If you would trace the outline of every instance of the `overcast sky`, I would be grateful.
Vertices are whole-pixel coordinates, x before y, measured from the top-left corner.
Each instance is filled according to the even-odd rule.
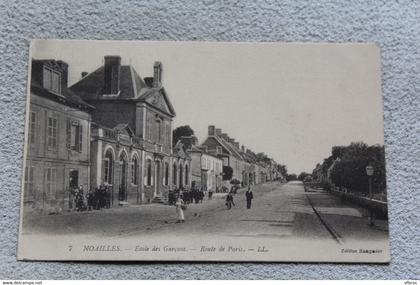
[[[31,56],[36,59],[60,59],[69,63],[69,84],[79,81],[81,71],[91,72],[103,63],[103,55],[121,55],[123,64],[131,64],[142,77],[153,76],[153,61],[161,61],[163,66],[163,83],[177,114],[174,123],[174,127],[187,124],[193,128],[200,142],[206,138],[208,125],[214,124],[242,144],[256,152],[264,152],[280,163],[288,165],[289,173],[310,172],[318,162],[330,155],[331,147],[335,145],[346,145],[354,141],[363,141],[369,144],[383,144],[382,102],[380,82],[379,50],[373,45],[284,44],[270,43],[259,44],[245,43],[153,42],[60,41],[34,41]]]

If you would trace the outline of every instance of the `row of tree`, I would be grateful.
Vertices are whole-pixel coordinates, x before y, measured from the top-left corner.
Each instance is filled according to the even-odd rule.
[[[385,158],[384,146],[376,145],[369,146],[365,143],[361,142],[356,142],[346,146],[334,146],[330,156],[324,160],[322,164],[318,164],[314,170],[311,178],[316,181],[327,180],[338,187],[344,187],[354,192],[360,192],[366,194],[369,190],[368,183],[369,179],[366,172],[366,165],[373,165],[374,173],[372,179],[373,193],[386,193]],[[303,181],[309,174],[304,173],[299,176]]]

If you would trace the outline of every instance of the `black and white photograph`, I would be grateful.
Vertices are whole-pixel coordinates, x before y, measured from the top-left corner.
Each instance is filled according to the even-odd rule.
[[[365,43],[342,44],[194,42],[31,40],[29,57],[25,139],[18,252],[18,260],[77,260],[293,262],[389,263],[390,259],[382,99],[380,50],[375,44]]]

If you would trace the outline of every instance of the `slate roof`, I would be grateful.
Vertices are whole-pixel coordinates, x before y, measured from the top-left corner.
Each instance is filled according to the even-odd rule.
[[[121,65],[120,74],[120,83],[118,96],[106,98],[108,99],[123,100],[133,100],[137,102],[146,102],[147,99],[155,95],[161,95],[163,96],[171,114],[175,117],[175,111],[163,87],[151,87],[150,79],[148,78],[148,84],[142,79],[131,65]],[[104,93],[104,66],[100,66],[99,68],[85,76],[71,86],[70,89],[80,95],[83,100],[90,101],[102,99],[101,95]]]
[[[99,95],[102,95],[104,90],[104,66],[101,66],[94,71],[90,73],[71,86],[70,89],[78,93],[85,100],[94,100],[99,98]],[[146,87],[146,85],[131,65],[121,65],[120,74],[120,92],[118,96],[119,99],[133,99],[137,97],[137,94],[139,94],[141,89]]]
[[[235,149],[237,148],[235,147],[228,142],[222,138],[217,136],[215,136],[215,139],[232,154],[237,158],[241,160],[245,160],[244,159],[241,155],[239,151],[239,150]]]

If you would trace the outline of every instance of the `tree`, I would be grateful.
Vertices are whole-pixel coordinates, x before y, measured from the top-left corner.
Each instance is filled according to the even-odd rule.
[[[228,166],[223,166],[223,180],[228,180],[232,179],[233,174],[233,170],[232,167]]]
[[[297,176],[295,175],[297,174],[289,174],[286,176],[286,180],[289,181],[293,181],[298,180]]]
[[[370,146],[361,142],[356,143],[352,143],[343,150],[340,160],[335,162],[333,168],[331,169],[330,176],[332,181],[336,186],[345,187],[355,192],[359,192],[368,193],[368,177],[366,173],[366,166],[370,163],[374,168],[374,174],[372,182],[373,190],[374,193],[379,193],[384,192],[386,187],[385,170],[385,158],[384,147],[378,145]]]
[[[299,179],[297,180],[304,181],[305,178],[312,175],[309,175],[311,174],[305,172],[301,172],[298,176],[297,178]]]
[[[186,125],[178,127],[177,128],[173,130],[173,145],[174,147],[181,137],[186,136],[192,136],[194,135],[194,131],[189,125]]]
[[[287,176],[287,167],[285,165],[277,164],[277,168],[278,172],[282,175],[282,177],[286,178]]]

